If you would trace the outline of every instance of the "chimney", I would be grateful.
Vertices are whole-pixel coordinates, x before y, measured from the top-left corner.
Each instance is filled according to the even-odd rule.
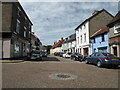
[[[120,0],[118,3],[118,13],[120,10]]]
[[[63,37],[60,39],[63,40]]]
[[[94,15],[96,14],[100,11],[97,10],[93,10],[95,11],[91,14]]]

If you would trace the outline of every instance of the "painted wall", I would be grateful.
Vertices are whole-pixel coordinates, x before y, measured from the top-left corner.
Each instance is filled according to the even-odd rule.
[[[97,52],[100,50],[97,48],[106,47],[107,48],[107,52],[109,52],[109,33],[107,32],[108,33],[104,33],[104,37],[105,41],[103,43],[102,40],[102,36],[100,35],[96,37],[94,37],[95,39],[95,44],[93,41],[94,41],[92,37],[92,42],[91,48],[92,46],[91,50],[92,48],[92,53]]]

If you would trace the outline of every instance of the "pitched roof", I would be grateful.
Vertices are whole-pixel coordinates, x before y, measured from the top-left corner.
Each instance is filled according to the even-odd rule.
[[[99,12],[95,14],[90,17],[84,21],[76,28],[74,29],[76,30],[86,22],[90,20],[99,14],[104,11],[113,17],[114,17],[114,16],[104,9],[100,10],[102,11],[97,11]]]
[[[59,40],[56,44],[53,45],[52,49],[56,48],[57,47],[61,47],[63,42],[64,42],[64,39]]]
[[[76,34],[73,34],[69,36],[68,35],[67,40],[66,40],[62,43],[67,43],[73,41],[77,40],[76,39]]]
[[[101,29],[94,33],[90,38],[93,38],[94,37],[102,34],[109,31],[109,27],[105,27]]]
[[[110,22],[107,26],[111,27],[114,23],[120,20],[120,10]]]

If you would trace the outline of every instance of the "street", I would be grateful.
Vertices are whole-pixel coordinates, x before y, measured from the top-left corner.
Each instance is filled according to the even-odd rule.
[[[2,66],[3,71],[2,76],[3,81],[2,82],[3,88],[118,88],[118,74],[119,68],[98,68],[97,66],[88,64],[85,64],[85,62],[73,61],[69,59],[64,59],[64,58],[51,55],[47,56],[49,57],[45,57],[44,56],[43,61],[26,61],[18,63],[3,63]]]

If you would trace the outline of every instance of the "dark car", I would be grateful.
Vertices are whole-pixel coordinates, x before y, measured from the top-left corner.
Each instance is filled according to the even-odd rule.
[[[57,52],[55,52],[54,54],[56,57],[57,53]]]
[[[59,54],[60,57],[63,57],[63,54],[65,53],[61,52]]]
[[[47,57],[47,55],[48,55],[46,51],[41,51],[42,55],[42,57]]]
[[[120,64],[120,58],[116,57],[116,56],[109,53],[99,52],[95,52],[97,53],[94,53],[91,55],[87,57],[86,58],[85,62],[87,63],[85,64],[91,63],[95,64],[99,67],[106,66],[111,66],[118,67]]]
[[[33,60],[42,60],[42,55],[40,50],[32,50],[30,59]]]
[[[83,56],[81,54],[77,53],[72,53],[71,55],[71,59],[79,61],[82,61],[83,60]]]

